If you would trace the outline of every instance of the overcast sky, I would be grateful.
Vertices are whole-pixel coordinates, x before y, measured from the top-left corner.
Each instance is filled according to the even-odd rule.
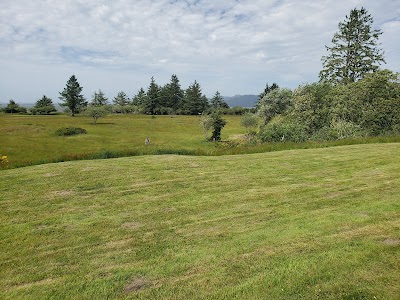
[[[96,90],[102,89],[111,100],[121,89],[131,97],[142,87],[146,89],[152,75],[161,86],[168,82],[172,74],[177,75],[184,89],[196,79],[207,96],[212,96],[218,89],[222,95],[231,96],[238,94],[259,94],[267,83],[277,82],[280,86],[294,88],[303,83],[317,81],[321,65],[321,57],[326,54],[325,45],[329,45],[338,25],[353,8],[365,7],[374,19],[374,27],[383,31],[380,39],[387,63],[384,67],[400,72],[400,1],[394,0],[234,0],[117,0],[110,1],[94,0],[34,0],[0,0],[0,102],[7,102],[10,98],[20,103],[35,102],[44,94],[59,102],[58,97],[70,76],[74,73],[83,88],[84,94],[89,100]]]

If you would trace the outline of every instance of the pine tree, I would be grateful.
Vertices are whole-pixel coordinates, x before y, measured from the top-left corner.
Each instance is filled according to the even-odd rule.
[[[151,77],[151,81],[149,87],[148,86],[147,96],[145,100],[145,102],[143,106],[144,110],[145,113],[153,115],[155,114],[158,107],[159,101],[158,97],[159,98],[160,89],[156,82],[155,83],[154,77]]]
[[[136,95],[132,98],[132,103],[133,105],[142,106],[146,100],[146,93],[143,88],[140,88],[140,89]]]
[[[200,114],[207,109],[208,105],[208,99],[203,95],[202,94],[201,88],[199,83],[195,80],[195,82],[186,89],[183,101],[183,105],[182,106],[184,113],[194,115]]]
[[[347,83],[354,82],[362,78],[368,73],[378,70],[381,63],[385,63],[382,50],[378,48],[378,38],[383,33],[379,30],[372,30],[373,19],[364,7],[358,10],[356,8],[350,11],[350,16],[346,16],[345,22],[339,22],[339,32],[335,33],[332,40],[333,46],[331,47],[326,46],[327,51],[331,54],[322,57],[323,69],[320,73],[320,79],[338,83]]]
[[[87,106],[87,103],[83,95],[81,95],[82,89],[83,89],[80,85],[75,76],[73,74],[67,82],[66,86],[63,91],[64,92],[60,92],[60,96],[59,99],[63,101],[64,101],[64,103],[60,103],[59,105],[67,107],[70,109],[72,116],[79,112],[82,108]]]
[[[216,109],[229,108],[229,105],[225,102],[223,98],[220,94],[218,90],[210,101],[210,106],[212,109]]]
[[[47,97],[48,96],[43,95],[43,97],[37,101],[34,107],[33,108],[32,112],[36,114],[49,114],[57,111],[52,101],[52,99]]]
[[[211,140],[214,141],[220,141],[221,139],[221,134],[222,128],[228,123],[221,117],[221,113],[217,111],[215,111],[210,115],[211,121],[211,126],[213,131],[212,133]]]
[[[170,83],[167,86],[168,100],[168,107],[170,107],[176,111],[180,106],[182,104],[182,100],[184,95],[184,91],[182,90],[178,77],[174,73],[171,77]]]
[[[92,95],[92,100],[90,104],[92,106],[103,106],[108,104],[108,99],[103,92],[102,92],[100,88],[98,92],[94,92],[93,97]]]
[[[3,110],[5,111],[3,112],[10,113],[18,113],[20,111],[20,107],[14,100],[10,99],[8,104],[7,105]]]
[[[114,97],[113,102],[116,105],[125,106],[129,104],[129,99],[126,93],[122,91],[121,91],[117,94],[118,95]]]

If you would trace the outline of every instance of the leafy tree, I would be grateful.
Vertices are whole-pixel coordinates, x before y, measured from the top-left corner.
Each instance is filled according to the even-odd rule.
[[[202,94],[201,88],[199,83],[195,80],[195,82],[186,89],[185,94],[183,101],[183,111],[187,114],[195,115],[200,114],[206,110],[208,106],[208,102],[207,98],[203,95]]]
[[[326,126],[329,126],[331,119],[331,102],[329,96],[330,90],[333,88],[331,84],[324,82],[318,82],[316,83],[308,84],[298,87],[293,93],[291,117],[296,120],[296,124],[302,124],[306,130],[308,134],[312,135],[314,133]]]
[[[211,120],[211,127],[213,131],[212,132],[211,140],[214,141],[220,141],[221,139],[221,132],[223,128],[227,123],[221,116],[221,113],[218,111],[213,111],[210,116]]]
[[[220,94],[218,90],[212,98],[211,97],[210,103],[210,107],[213,109],[218,109],[229,108],[229,105],[225,102],[223,98]]]
[[[92,117],[95,125],[97,124],[97,120],[101,117],[103,117],[107,115],[108,114],[108,110],[106,106],[104,105],[100,106],[96,106],[90,105],[92,106],[89,106],[85,109],[84,114],[87,116]]]
[[[290,89],[282,88],[276,88],[269,92],[263,97],[259,103],[259,108],[258,113],[263,120],[265,125],[272,120],[274,116],[284,113],[289,107],[291,103],[293,95],[292,91]]]
[[[103,92],[99,88],[98,92],[94,92],[90,105],[93,106],[101,106],[108,105],[108,99]]]
[[[359,10],[356,8],[350,11],[350,15],[346,17],[345,21],[339,23],[339,32],[335,33],[332,40],[333,46],[331,47],[326,46],[327,51],[331,54],[322,57],[323,69],[320,73],[321,80],[326,80],[337,83],[338,82],[347,83],[354,82],[364,77],[368,73],[378,70],[380,64],[385,62],[382,50],[378,48],[378,38],[383,33],[379,30],[372,30],[373,19],[364,7]]]
[[[338,85],[333,88],[328,96],[331,103],[331,122],[337,124],[345,123],[352,124],[361,128],[366,135],[380,135],[390,133],[396,133],[400,127],[400,84],[399,75],[387,70],[379,70],[373,73],[365,75],[363,79],[353,83],[345,85]]]
[[[66,86],[63,91],[64,92],[60,92],[60,96],[59,99],[63,101],[64,101],[64,103],[60,103],[59,105],[67,107],[71,112],[72,116],[79,112],[82,108],[87,106],[87,103],[84,97],[81,93],[83,88],[80,85],[75,76],[73,74],[67,82]]]
[[[132,98],[132,104],[134,105],[141,106],[145,103],[146,99],[146,93],[143,88],[140,88],[140,89],[136,95]]]
[[[115,105],[124,106],[128,105],[129,103],[129,99],[125,92],[121,91],[117,94],[118,95],[114,97],[113,102]]]
[[[35,105],[31,110],[32,113],[35,114],[50,114],[57,111],[52,101],[52,99],[47,97],[48,96],[43,95],[43,97],[37,101]]]

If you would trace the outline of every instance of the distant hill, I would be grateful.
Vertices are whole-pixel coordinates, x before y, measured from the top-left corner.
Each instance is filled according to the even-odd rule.
[[[240,106],[243,107],[250,108],[254,107],[257,101],[258,97],[258,95],[234,95],[236,96],[226,97],[225,95],[224,99],[230,107]]]

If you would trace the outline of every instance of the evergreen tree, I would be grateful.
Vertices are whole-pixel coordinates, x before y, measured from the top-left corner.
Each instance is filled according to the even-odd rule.
[[[212,109],[216,109],[229,108],[229,105],[225,102],[223,98],[220,94],[218,90],[210,101],[210,106]]]
[[[201,88],[199,83],[195,80],[195,82],[186,89],[183,101],[183,105],[182,106],[184,113],[194,115],[200,114],[208,108],[208,99],[203,95],[202,94]]]
[[[20,112],[20,107],[15,101],[11,99],[5,108],[3,109],[5,113],[16,113]]]
[[[47,97],[48,96],[43,95],[43,97],[37,101],[35,105],[32,110],[32,113],[37,114],[49,114],[57,111],[52,101],[52,99]]]
[[[116,105],[125,106],[129,104],[129,99],[125,92],[121,91],[116,95],[118,96],[114,97],[113,102]]]
[[[220,141],[221,139],[221,133],[222,129],[226,124],[227,122],[221,117],[221,113],[217,111],[215,111],[210,115],[211,121],[211,126],[213,131],[212,133],[211,140],[214,141]]]
[[[346,16],[345,22],[339,22],[339,32],[335,33],[332,40],[333,46],[331,47],[326,46],[327,51],[331,54],[322,57],[323,69],[320,73],[320,79],[335,82],[349,83],[354,82],[364,77],[368,73],[378,70],[381,63],[385,63],[382,50],[378,48],[378,38],[383,33],[379,30],[372,30],[373,19],[364,7],[358,10],[356,8],[350,11],[350,16]]]
[[[143,107],[145,113],[153,115],[155,114],[158,107],[159,101],[159,97],[160,89],[156,82],[155,83],[154,77],[151,77],[151,81],[149,87],[148,86],[147,96],[144,103]]]
[[[170,107],[176,111],[181,105],[184,94],[184,91],[182,90],[178,77],[174,73],[171,77],[170,83],[167,86],[168,103],[168,107]]]
[[[94,92],[93,97],[92,95],[92,100],[90,104],[92,106],[103,106],[108,104],[108,99],[103,92],[102,92],[100,88],[98,92]]]
[[[169,84],[167,84],[159,88],[159,90],[157,102],[157,106],[156,110],[157,114],[161,112],[165,112],[167,109],[171,107],[171,97],[169,89]]]
[[[64,101],[64,103],[60,103],[59,105],[67,107],[70,109],[72,116],[79,112],[82,108],[87,106],[87,103],[84,97],[81,93],[83,88],[80,85],[75,76],[73,74],[67,82],[66,86],[63,91],[64,92],[60,92],[60,96],[59,99],[63,101]]]
[[[136,95],[132,98],[132,104],[134,105],[141,106],[145,103],[146,99],[146,93],[143,88],[140,88],[140,89]]]

